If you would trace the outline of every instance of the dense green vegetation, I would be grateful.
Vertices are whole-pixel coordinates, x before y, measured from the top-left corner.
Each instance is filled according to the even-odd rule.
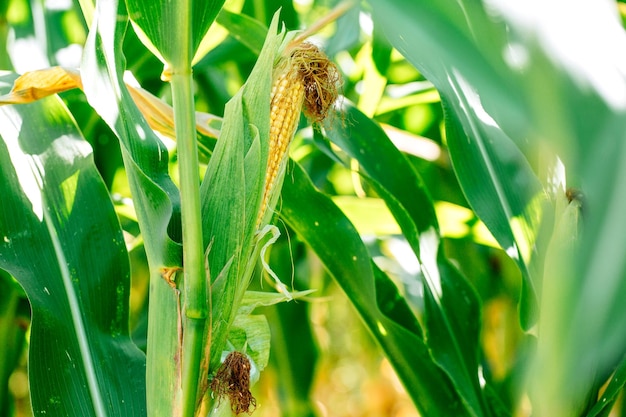
[[[258,416],[607,416],[626,415],[622,393],[626,375],[626,215],[626,172],[626,37],[620,18],[623,4],[608,0],[538,2],[409,0],[331,1],[228,0],[159,2],[152,0],[62,1],[10,0],[0,3],[0,353],[0,416],[157,416],[230,415],[236,404]],[[341,73],[340,97],[321,123],[302,117],[266,216],[262,205],[269,144],[272,73],[305,28],[310,41],[320,46]],[[246,392],[249,377],[254,401],[231,395],[229,380]]]

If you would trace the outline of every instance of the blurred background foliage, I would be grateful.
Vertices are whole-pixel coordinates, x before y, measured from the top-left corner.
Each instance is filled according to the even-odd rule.
[[[476,289],[483,309],[479,359],[484,378],[489,380],[505,408],[524,414],[524,401],[518,388],[532,341],[521,329],[518,308],[521,286],[521,273],[469,206],[454,173],[447,150],[444,114],[437,89],[387,41],[374,23],[370,6],[362,2],[312,37],[312,41],[322,46],[343,74],[342,93],[346,100],[355,103],[360,111],[376,120],[421,176],[433,200],[448,257]],[[394,372],[343,293],[325,271],[315,254],[279,219],[282,235],[271,253],[271,266],[282,277],[291,277],[295,290],[318,289],[308,302],[293,302],[263,309],[271,324],[272,339],[271,362],[254,389],[259,405],[256,416],[417,416],[417,411]],[[357,227],[377,265],[392,278],[421,321],[424,301],[418,262],[393,217],[374,190],[351,169],[348,156],[325,142],[303,119],[291,151],[291,157],[302,165],[316,186],[331,197]],[[1,0],[0,5],[0,68],[20,73],[50,66],[78,67],[88,28],[77,0]],[[132,270],[131,325],[134,342],[145,348],[149,274],[116,137],[88,104],[80,89],[60,94],[93,148],[96,164],[114,200],[129,249]],[[28,415],[25,362],[28,339],[28,304],[22,291],[7,274],[0,275],[0,417]],[[256,60],[255,46],[224,32],[212,49],[194,67],[196,110],[222,117],[225,104],[244,83]],[[326,15],[338,3],[334,0],[233,0],[226,3],[228,9],[252,18],[267,28],[276,9],[281,8],[281,19],[289,30],[307,28]],[[132,29],[127,31],[124,47],[127,68],[140,86],[167,102],[172,101],[168,84],[161,81],[162,65],[138,40]],[[198,134],[205,163],[215,140]],[[171,176],[176,179],[176,154],[171,154]],[[267,286],[260,273],[252,287]]]

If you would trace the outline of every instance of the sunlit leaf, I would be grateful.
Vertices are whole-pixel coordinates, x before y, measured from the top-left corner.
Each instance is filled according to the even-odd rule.
[[[223,6],[215,18],[217,24],[211,25],[208,31],[204,36],[195,53],[192,63],[194,65],[215,48],[224,42],[230,32],[229,29],[220,23],[220,17],[226,14],[240,15],[245,2],[244,0],[227,0],[223,2]],[[256,40],[261,43],[258,51],[259,53],[262,46],[262,41],[265,37],[265,34]]]
[[[476,213],[489,229],[500,245],[512,259],[516,261],[524,277],[520,309],[522,326],[527,329],[537,321],[537,286],[541,284],[541,274],[537,269],[541,259],[538,251],[543,248],[539,235],[543,222],[549,221],[545,214],[550,212],[550,204],[547,200],[541,184],[533,172],[524,156],[511,140],[496,126],[489,123],[471,122],[471,116],[461,116],[464,123],[457,118],[457,114],[462,114],[457,107],[453,114],[449,114],[446,122],[448,146],[457,177],[467,199]],[[473,130],[468,133],[463,129],[463,125],[472,126]],[[466,111],[471,112],[472,106],[468,106]]]
[[[262,40],[265,39],[267,32],[267,28],[257,21],[243,14],[232,13],[226,10],[222,10],[218,16],[216,21],[227,29],[232,36],[250,49],[253,53],[258,54],[260,53],[263,45]]]
[[[438,224],[433,203],[419,175],[409,164],[405,156],[399,152],[378,125],[346,101],[343,105],[344,114],[332,116],[326,130],[331,140],[359,162],[363,175],[386,203],[420,262],[425,292],[425,327],[432,356],[451,378],[467,407],[475,415],[488,415],[487,407],[482,394],[478,379],[478,342],[480,309],[475,292],[466,280],[446,258],[441,243]],[[341,122],[344,118],[351,121],[349,125]]]
[[[163,277],[164,269],[181,267],[180,232],[180,211],[178,191],[168,175],[168,153],[166,148],[149,127],[134,103],[122,80],[123,68],[123,56],[120,52],[126,25],[124,4],[108,1],[98,3],[96,13],[85,48],[81,72],[88,101],[118,137],[146,252],[151,274],[150,303],[159,308],[150,308],[147,367],[147,400],[149,414],[170,414],[174,408],[175,396],[163,396],[163,392],[176,392],[179,374],[168,358],[176,357],[178,346],[178,332],[177,295]]]
[[[491,174],[491,198],[504,213],[488,225],[504,249],[513,248],[510,254],[515,260],[527,259],[526,247],[538,251],[537,264],[527,269],[544,279],[527,278],[521,305],[523,326],[529,328],[535,321],[525,313],[531,299],[542,292],[537,374],[530,384],[538,394],[537,415],[571,415],[593,388],[593,374],[614,365],[626,346],[623,327],[626,322],[626,310],[620,296],[626,288],[626,269],[615,249],[626,245],[624,234],[615,232],[626,227],[622,209],[626,202],[626,193],[619,178],[623,178],[626,76],[624,62],[615,58],[626,43],[614,3],[607,2],[569,4],[567,15],[559,13],[560,8],[544,3],[528,4],[492,1],[487,8],[483,3],[464,1],[459,4],[421,1],[413,2],[376,0],[371,3],[389,41],[436,86],[462,130],[456,146],[469,138],[474,150],[482,153],[483,162],[476,166],[469,163],[461,180],[465,182],[473,169]],[[565,252],[545,250],[551,227],[552,210],[539,204],[532,181],[523,180],[519,205],[511,195],[518,177],[503,178],[512,169],[492,169],[512,161],[496,153],[504,151],[509,158],[515,155],[508,150],[513,142],[528,158],[533,152],[558,156],[564,166],[559,178],[548,173],[541,180],[544,195],[559,199],[566,181],[584,185],[585,206],[595,208],[585,212],[584,232],[575,248]],[[527,168],[517,162],[516,174],[529,178]],[[507,228],[511,230],[508,243],[498,235]],[[549,290],[553,282],[562,282],[558,292]],[[456,170],[465,156],[457,152]],[[472,205],[471,190],[466,186],[466,194]],[[544,254],[549,268],[541,269]],[[554,222],[562,222],[558,209]],[[536,238],[547,230],[548,237]]]
[[[536,286],[540,281],[531,262],[541,262],[536,251],[538,229],[543,218],[543,207],[539,197],[541,186],[521,153],[494,119],[507,121],[508,127],[523,123],[526,108],[522,99],[523,91],[512,82],[521,75],[513,71],[507,79],[503,75],[506,65],[494,51],[499,47],[503,49],[507,41],[504,26],[500,23],[490,19],[487,12],[478,4],[467,4],[468,16],[478,30],[473,29],[459,9],[442,4],[429,8],[420,3],[411,4],[408,8],[402,2],[393,2],[376,16],[389,40],[437,87],[449,112],[447,119],[448,144],[457,176],[469,203],[509,255],[517,261],[525,278],[521,306],[523,327],[529,328],[536,320]],[[515,130],[514,140],[519,140],[524,129]],[[406,35],[417,40],[412,44],[406,43]],[[434,54],[442,59],[424,59]]]
[[[94,165],[90,147],[81,136],[67,110],[58,97],[51,97],[28,105],[0,107],[0,144],[1,190],[5,203],[0,208],[0,267],[10,272],[24,288],[32,306],[32,324],[30,332],[29,377],[32,406],[35,412],[59,415],[145,415],[145,357],[131,341],[128,331],[129,264],[122,233],[108,193]],[[4,76],[0,88],[6,92],[15,78]]]
[[[221,132],[201,186],[204,246],[209,247],[208,255],[209,275],[212,281],[213,347],[211,354],[211,369],[218,365],[228,329],[247,287],[258,252],[255,248],[256,231],[269,143],[269,100],[274,59],[284,36],[283,31],[277,34],[278,20],[275,16],[262,52],[247,82],[226,106]],[[231,220],[223,221],[227,217]]]
[[[337,281],[389,359],[420,411],[428,416],[471,415],[462,403],[446,374],[435,364],[423,340],[419,326],[406,305],[405,300],[398,295],[396,287],[372,262],[358,234],[352,225],[331,200],[314,189],[309,179],[298,165],[291,164],[289,170],[290,174],[283,188],[283,201],[281,216],[316,253],[329,272]]]
[[[224,3],[224,0],[155,2],[151,0],[127,0],[128,12],[141,40],[163,63],[178,65],[179,55],[183,50],[190,63],[201,41]],[[181,22],[191,22],[190,27],[181,27]]]
[[[54,67],[46,69],[28,72],[17,78],[11,91],[7,94],[0,96],[0,104],[14,104],[29,103],[56,93],[63,92],[75,88],[82,88],[82,83],[78,72],[60,67]]]

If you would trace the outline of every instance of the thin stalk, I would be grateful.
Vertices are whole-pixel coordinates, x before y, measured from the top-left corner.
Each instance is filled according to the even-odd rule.
[[[183,70],[172,68],[171,79],[179,165],[183,242],[183,264],[184,268],[183,295],[183,313],[182,380],[182,398],[183,416],[194,416],[199,374],[203,351],[203,337],[207,314],[206,281],[204,275],[203,250],[198,156],[195,132],[194,106],[192,91],[192,74],[190,65]]]
[[[204,273],[204,265],[200,194],[199,166],[195,127],[195,113],[192,89],[192,73],[191,64],[193,55],[191,30],[192,26],[192,9],[190,0],[179,2],[180,7],[177,16],[176,28],[187,28],[187,32],[178,34],[180,48],[172,59],[169,73],[173,99],[175,130],[177,142],[180,182],[184,273],[182,286],[183,296],[183,328],[181,382],[182,392],[182,417],[193,417],[196,409],[200,370],[204,349],[204,330],[206,325],[207,313],[206,281]]]

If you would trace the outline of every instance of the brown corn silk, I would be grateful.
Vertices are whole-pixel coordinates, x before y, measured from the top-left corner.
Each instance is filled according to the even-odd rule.
[[[210,387],[216,397],[218,402],[223,400],[224,396],[229,398],[231,411],[237,415],[245,412],[250,414],[256,409],[256,400],[252,395],[250,391],[250,377],[251,365],[249,360],[245,354],[234,351],[227,356],[210,383]]]
[[[300,111],[304,111],[305,116],[313,122],[322,122],[326,117],[329,110],[337,98],[340,78],[337,68],[317,46],[305,42],[287,49],[287,56],[280,60],[274,71],[274,79],[271,96],[270,113],[270,138],[269,151],[264,190],[260,212],[257,221],[257,228],[264,217],[280,171],[286,160],[289,146],[294,136],[298,124]]]

